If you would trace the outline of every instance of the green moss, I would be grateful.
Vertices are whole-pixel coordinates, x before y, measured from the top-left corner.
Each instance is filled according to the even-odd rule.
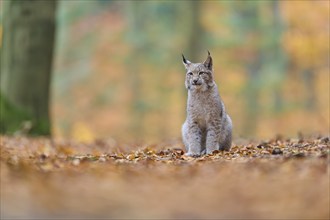
[[[50,123],[48,119],[41,118],[35,119],[32,114],[18,107],[13,104],[0,93],[0,132],[4,134],[9,134],[20,133],[28,135],[46,135],[46,136],[50,135]]]

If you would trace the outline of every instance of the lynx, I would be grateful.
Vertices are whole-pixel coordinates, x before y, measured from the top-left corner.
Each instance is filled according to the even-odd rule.
[[[182,132],[183,142],[187,151],[186,156],[198,157],[203,154],[209,154],[216,150],[230,150],[232,139],[232,123],[231,119],[225,110],[225,106],[220,97],[217,86],[213,78],[213,62],[209,51],[208,53],[208,58],[202,63],[193,63],[188,60],[182,54],[183,63],[187,72],[186,75],[185,86],[188,91],[187,108],[187,116],[182,128]]]

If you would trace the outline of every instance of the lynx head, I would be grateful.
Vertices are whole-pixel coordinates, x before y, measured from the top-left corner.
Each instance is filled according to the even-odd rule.
[[[186,76],[185,85],[188,90],[198,90],[205,91],[210,88],[214,85],[213,76],[213,71],[212,67],[213,65],[212,58],[210,54],[210,52],[208,52],[208,56],[206,60],[202,63],[193,63],[188,60],[182,54],[183,62],[183,63],[186,69]]]

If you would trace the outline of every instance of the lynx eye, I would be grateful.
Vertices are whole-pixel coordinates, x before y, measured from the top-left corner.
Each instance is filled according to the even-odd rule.
[[[188,72],[188,75],[193,75],[193,73],[192,72]]]
[[[199,72],[199,74],[200,76],[206,73],[204,72]]]

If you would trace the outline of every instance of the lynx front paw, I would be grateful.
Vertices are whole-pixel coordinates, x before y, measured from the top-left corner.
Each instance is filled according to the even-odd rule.
[[[194,152],[188,152],[184,154],[185,156],[194,157],[199,157],[202,155],[199,153],[194,153],[196,152],[192,153]]]
[[[206,154],[213,154],[214,151],[219,151],[219,145],[217,144],[215,145],[213,146],[215,147],[211,146],[213,147],[208,146],[206,149]]]

